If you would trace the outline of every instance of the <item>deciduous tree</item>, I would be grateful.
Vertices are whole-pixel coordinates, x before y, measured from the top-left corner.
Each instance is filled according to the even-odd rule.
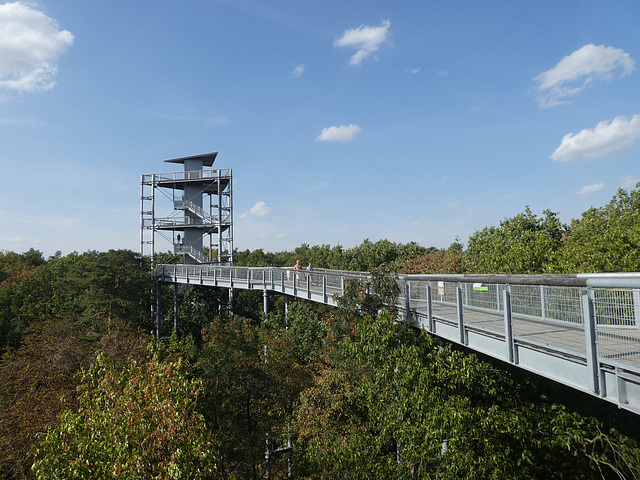
[[[188,378],[182,359],[161,361],[154,353],[145,361],[133,361],[121,370],[104,354],[99,354],[95,362],[83,376],[78,412],[63,411],[58,427],[48,429],[36,453],[33,471],[37,478],[92,478],[111,479],[128,478],[135,479],[216,478],[218,463],[218,443],[209,433],[203,418],[196,409],[196,401],[202,390],[201,381]]]

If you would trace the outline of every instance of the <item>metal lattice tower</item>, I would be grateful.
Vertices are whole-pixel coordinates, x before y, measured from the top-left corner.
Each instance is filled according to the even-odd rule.
[[[150,256],[153,265],[155,261],[156,237],[160,236],[172,243],[174,254],[183,255],[185,264],[217,263],[223,265],[233,265],[233,228],[232,173],[231,169],[204,169],[212,166],[217,156],[217,152],[166,160],[167,163],[184,164],[184,171],[178,172],[141,175],[141,254]],[[158,213],[168,211],[164,216]]]

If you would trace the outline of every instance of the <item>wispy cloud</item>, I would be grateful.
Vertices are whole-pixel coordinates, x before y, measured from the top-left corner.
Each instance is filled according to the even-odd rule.
[[[611,80],[617,72],[621,77],[629,74],[635,69],[635,62],[629,54],[620,49],[601,45],[587,44],[565,57],[554,67],[540,74],[534,79],[538,86],[538,102],[541,107],[545,108],[567,103],[567,99],[579,93],[595,80]]]
[[[291,74],[294,78],[298,78],[299,77],[305,72],[305,68],[304,64],[300,64],[296,66],[295,66],[291,73]]]
[[[356,48],[357,52],[350,58],[350,65],[358,65],[366,58],[379,49],[382,44],[388,40],[390,32],[390,20],[385,20],[379,27],[362,25],[353,29],[346,30],[342,36],[334,41],[333,45],[336,47],[342,47],[344,46]]]
[[[165,114],[159,113],[155,115],[160,119],[178,122],[197,123],[214,126],[226,125],[231,123],[231,119],[221,114],[216,115],[208,117],[203,117],[190,115],[170,114]]]
[[[638,177],[632,175],[628,175],[628,176],[619,177],[620,187],[625,189],[630,188],[634,188],[637,183],[640,182],[640,178],[639,180]]]
[[[596,160],[606,156],[631,149],[636,141],[640,136],[640,115],[635,115],[630,119],[623,117],[617,117],[610,121],[600,122],[594,129],[584,129],[575,134],[571,133],[564,136],[560,145],[551,156],[552,160],[563,162],[577,162],[585,160]]]
[[[239,218],[247,218],[252,216],[255,217],[264,217],[271,212],[271,208],[263,201],[257,201],[248,211],[241,214]]]
[[[59,57],[72,45],[75,36],[66,30],[59,30],[57,22],[43,13],[31,7],[25,2],[0,3],[0,89],[4,89],[24,92],[45,91],[53,88],[55,84],[54,78],[58,70],[56,63]]]
[[[577,193],[577,194],[582,195],[589,195],[597,192],[603,189],[605,185],[604,183],[595,183],[597,184],[587,185],[581,188]]]
[[[324,128],[321,133],[316,139],[316,141],[339,142],[346,142],[351,140],[362,130],[360,126],[352,124],[345,126],[332,126]]]
[[[319,182],[314,184],[306,185],[304,186],[301,191],[304,194],[308,194],[312,192],[324,189],[330,186],[330,182]]]
[[[50,125],[44,122],[27,119],[14,118],[6,117],[0,117],[0,125],[7,126],[48,126]],[[0,96],[0,103],[2,103],[2,96]]]

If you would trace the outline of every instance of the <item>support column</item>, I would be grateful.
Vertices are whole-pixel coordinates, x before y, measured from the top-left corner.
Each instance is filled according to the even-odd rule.
[[[161,335],[161,309],[162,305],[161,296],[161,282],[157,281],[156,284],[156,316],[157,314],[156,335],[157,343],[161,342],[160,341]]]
[[[174,283],[174,331],[177,336],[178,334],[178,293],[179,287],[177,283]]]
[[[268,314],[268,290],[265,288],[263,291],[263,308],[265,316]]]

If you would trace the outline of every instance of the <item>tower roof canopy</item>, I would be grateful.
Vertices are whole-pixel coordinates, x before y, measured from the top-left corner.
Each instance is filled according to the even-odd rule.
[[[203,166],[211,167],[216,159],[218,152],[209,153],[197,155],[178,158],[165,160],[165,162],[183,164],[187,161],[191,161],[193,160],[197,161],[201,161]]]

